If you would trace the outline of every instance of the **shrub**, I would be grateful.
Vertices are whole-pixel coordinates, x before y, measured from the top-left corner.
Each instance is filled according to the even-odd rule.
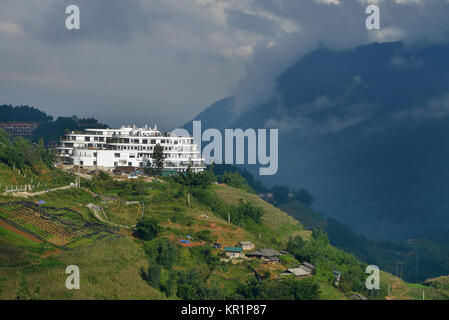
[[[161,230],[161,228],[157,220],[151,217],[149,218],[143,218],[138,221],[136,227],[135,236],[143,240],[150,240],[154,239]]]
[[[156,259],[156,262],[160,265],[167,269],[171,269],[175,262],[177,257],[178,249],[175,244],[172,243],[169,239],[165,238],[162,238],[157,248],[158,255]]]
[[[211,231],[209,230],[203,230],[199,232],[198,232],[196,236],[200,239],[206,242],[208,242],[210,243],[215,241],[216,237],[217,236],[212,236]]]
[[[148,267],[148,272],[146,276],[146,280],[150,286],[151,285],[154,288],[159,289],[159,286],[161,277],[162,267],[156,264],[150,264],[149,269]]]
[[[18,300],[38,300],[39,298],[40,287],[36,287],[33,292],[30,285],[23,275],[21,275],[19,282],[19,288],[15,298]]]

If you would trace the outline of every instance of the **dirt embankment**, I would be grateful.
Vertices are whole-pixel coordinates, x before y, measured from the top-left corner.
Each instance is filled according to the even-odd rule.
[[[30,234],[18,229],[2,220],[0,220],[0,226],[4,227],[4,228],[9,230],[26,238],[32,241],[37,242],[42,242],[41,240],[37,238]]]

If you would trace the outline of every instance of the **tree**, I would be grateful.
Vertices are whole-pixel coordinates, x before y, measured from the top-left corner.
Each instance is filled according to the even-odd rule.
[[[36,287],[34,291],[32,291],[30,285],[26,279],[23,275],[21,275],[19,281],[19,288],[16,295],[16,299],[19,300],[38,300],[39,298],[40,287]]]
[[[305,278],[307,279],[302,279],[300,280],[296,279],[292,280],[291,284],[293,288],[294,295],[296,300],[315,300],[319,298],[319,286],[315,280],[316,279],[310,278]]]
[[[323,245],[327,245],[329,242],[327,234],[322,231],[321,229],[314,229],[312,233],[312,238],[318,242],[322,243]]]
[[[245,190],[249,192],[253,192],[253,191],[243,176],[238,172],[229,172],[225,171],[222,176],[218,177],[219,182],[225,183],[233,187]]]
[[[271,193],[272,191],[274,197],[278,204],[283,204],[289,202],[290,200],[289,195],[290,191],[289,187],[276,185],[271,189]]]
[[[156,262],[160,265],[167,269],[171,269],[174,264],[176,260],[177,254],[177,248],[169,239],[165,238],[164,237],[159,244],[157,251],[158,251],[158,255],[156,259]]]
[[[314,198],[313,196],[308,190],[304,189],[300,189],[300,190],[294,192],[294,198],[306,206],[310,207],[313,203],[314,202]]]
[[[300,254],[301,250],[305,244],[305,242],[302,237],[298,235],[297,237],[296,235],[293,239],[289,239],[289,240],[287,244],[287,248],[286,248],[288,252],[295,256]]]
[[[149,285],[150,285],[154,288],[159,289],[160,282],[161,278],[162,267],[156,264],[150,264],[149,268],[148,269],[148,274],[146,275],[146,279]]]
[[[135,235],[140,239],[148,241],[154,239],[161,230],[161,228],[157,220],[153,218],[143,218],[138,221],[136,228]]]
[[[205,285],[204,279],[202,279],[198,270],[194,268],[183,271],[178,272],[178,285],[177,296],[180,298],[185,300],[200,299],[202,298],[199,292],[204,292],[203,289]]]
[[[231,207],[231,222],[234,224],[239,225],[246,222],[253,222],[257,224],[261,224],[262,222],[261,218],[265,213],[263,209],[259,207],[254,205],[251,201],[245,202],[240,198],[238,206]]]
[[[36,169],[43,164],[49,169],[53,168],[54,155],[45,149],[43,141],[40,141],[37,145],[33,145],[27,140],[22,137],[17,137],[10,139],[9,135],[4,130],[0,130],[0,161],[9,167],[19,169],[23,172],[25,170],[30,168],[36,174],[40,173]]]
[[[0,278],[0,298],[1,300],[2,292],[2,285],[1,287],[2,282],[6,279],[4,278]]]
[[[194,188],[207,189],[214,180],[214,175],[208,170],[200,172],[194,172],[191,168],[192,164],[190,162],[187,169],[185,172],[179,172],[174,176],[174,180],[185,187]]]
[[[154,148],[152,156],[153,162],[152,164],[153,166],[156,170],[156,175],[160,175],[164,166],[164,160],[163,147],[159,144],[157,144]]]
[[[168,297],[172,296],[176,294],[177,282],[177,272],[175,271],[171,271],[169,274],[168,279],[165,283],[161,283],[160,286],[160,290],[165,293],[167,297]]]

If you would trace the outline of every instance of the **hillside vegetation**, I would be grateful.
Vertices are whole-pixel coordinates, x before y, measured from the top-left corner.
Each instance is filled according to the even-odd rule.
[[[409,298],[403,295],[388,296],[388,285],[395,292],[394,282],[398,279],[390,275],[381,277],[381,289],[373,293],[365,289],[365,264],[359,262],[354,256],[332,246],[326,234],[319,230],[307,230],[301,222],[263,200],[244,184],[237,187],[215,182],[224,178],[207,171],[201,174],[188,173],[171,177],[142,177],[138,179],[115,178],[103,173],[81,182],[81,188],[53,191],[25,198],[32,203],[42,202],[38,207],[27,206],[66,229],[77,224],[89,230],[99,230],[97,235],[82,234],[73,242],[56,242],[43,238],[37,227],[16,223],[21,235],[11,227],[0,229],[0,279],[1,297],[5,299],[250,299],[348,299],[354,293],[361,293],[370,299],[397,298]],[[287,252],[278,264],[264,264],[257,260],[242,258],[230,260],[225,257],[222,249],[213,247],[215,242],[223,246],[234,246],[240,241],[252,241],[257,249],[272,248]],[[307,278],[279,277],[280,272],[306,261],[316,265],[315,274]],[[81,273],[81,290],[67,290],[65,286],[65,268],[69,265],[78,265]],[[0,212],[22,198],[2,195],[0,199]],[[342,272],[340,282],[335,286],[334,271]],[[97,206],[101,211],[87,207],[88,203]],[[9,211],[5,211],[6,223],[10,222]],[[438,290],[430,287],[429,296]]]
[[[26,184],[32,186],[34,191],[41,190],[45,188],[65,185],[74,180],[72,176],[61,171],[55,169],[53,165],[54,156],[50,151],[46,150],[42,139],[36,145],[21,137],[10,138],[6,132],[0,129],[0,191],[5,191],[5,188],[24,188]]]

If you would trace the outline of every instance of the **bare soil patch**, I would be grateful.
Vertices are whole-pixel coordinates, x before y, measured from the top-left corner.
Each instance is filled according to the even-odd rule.
[[[41,240],[35,237],[34,236],[23,231],[18,229],[2,220],[0,220],[0,225],[5,228],[26,238],[32,241],[40,243],[41,242],[42,242]]]

